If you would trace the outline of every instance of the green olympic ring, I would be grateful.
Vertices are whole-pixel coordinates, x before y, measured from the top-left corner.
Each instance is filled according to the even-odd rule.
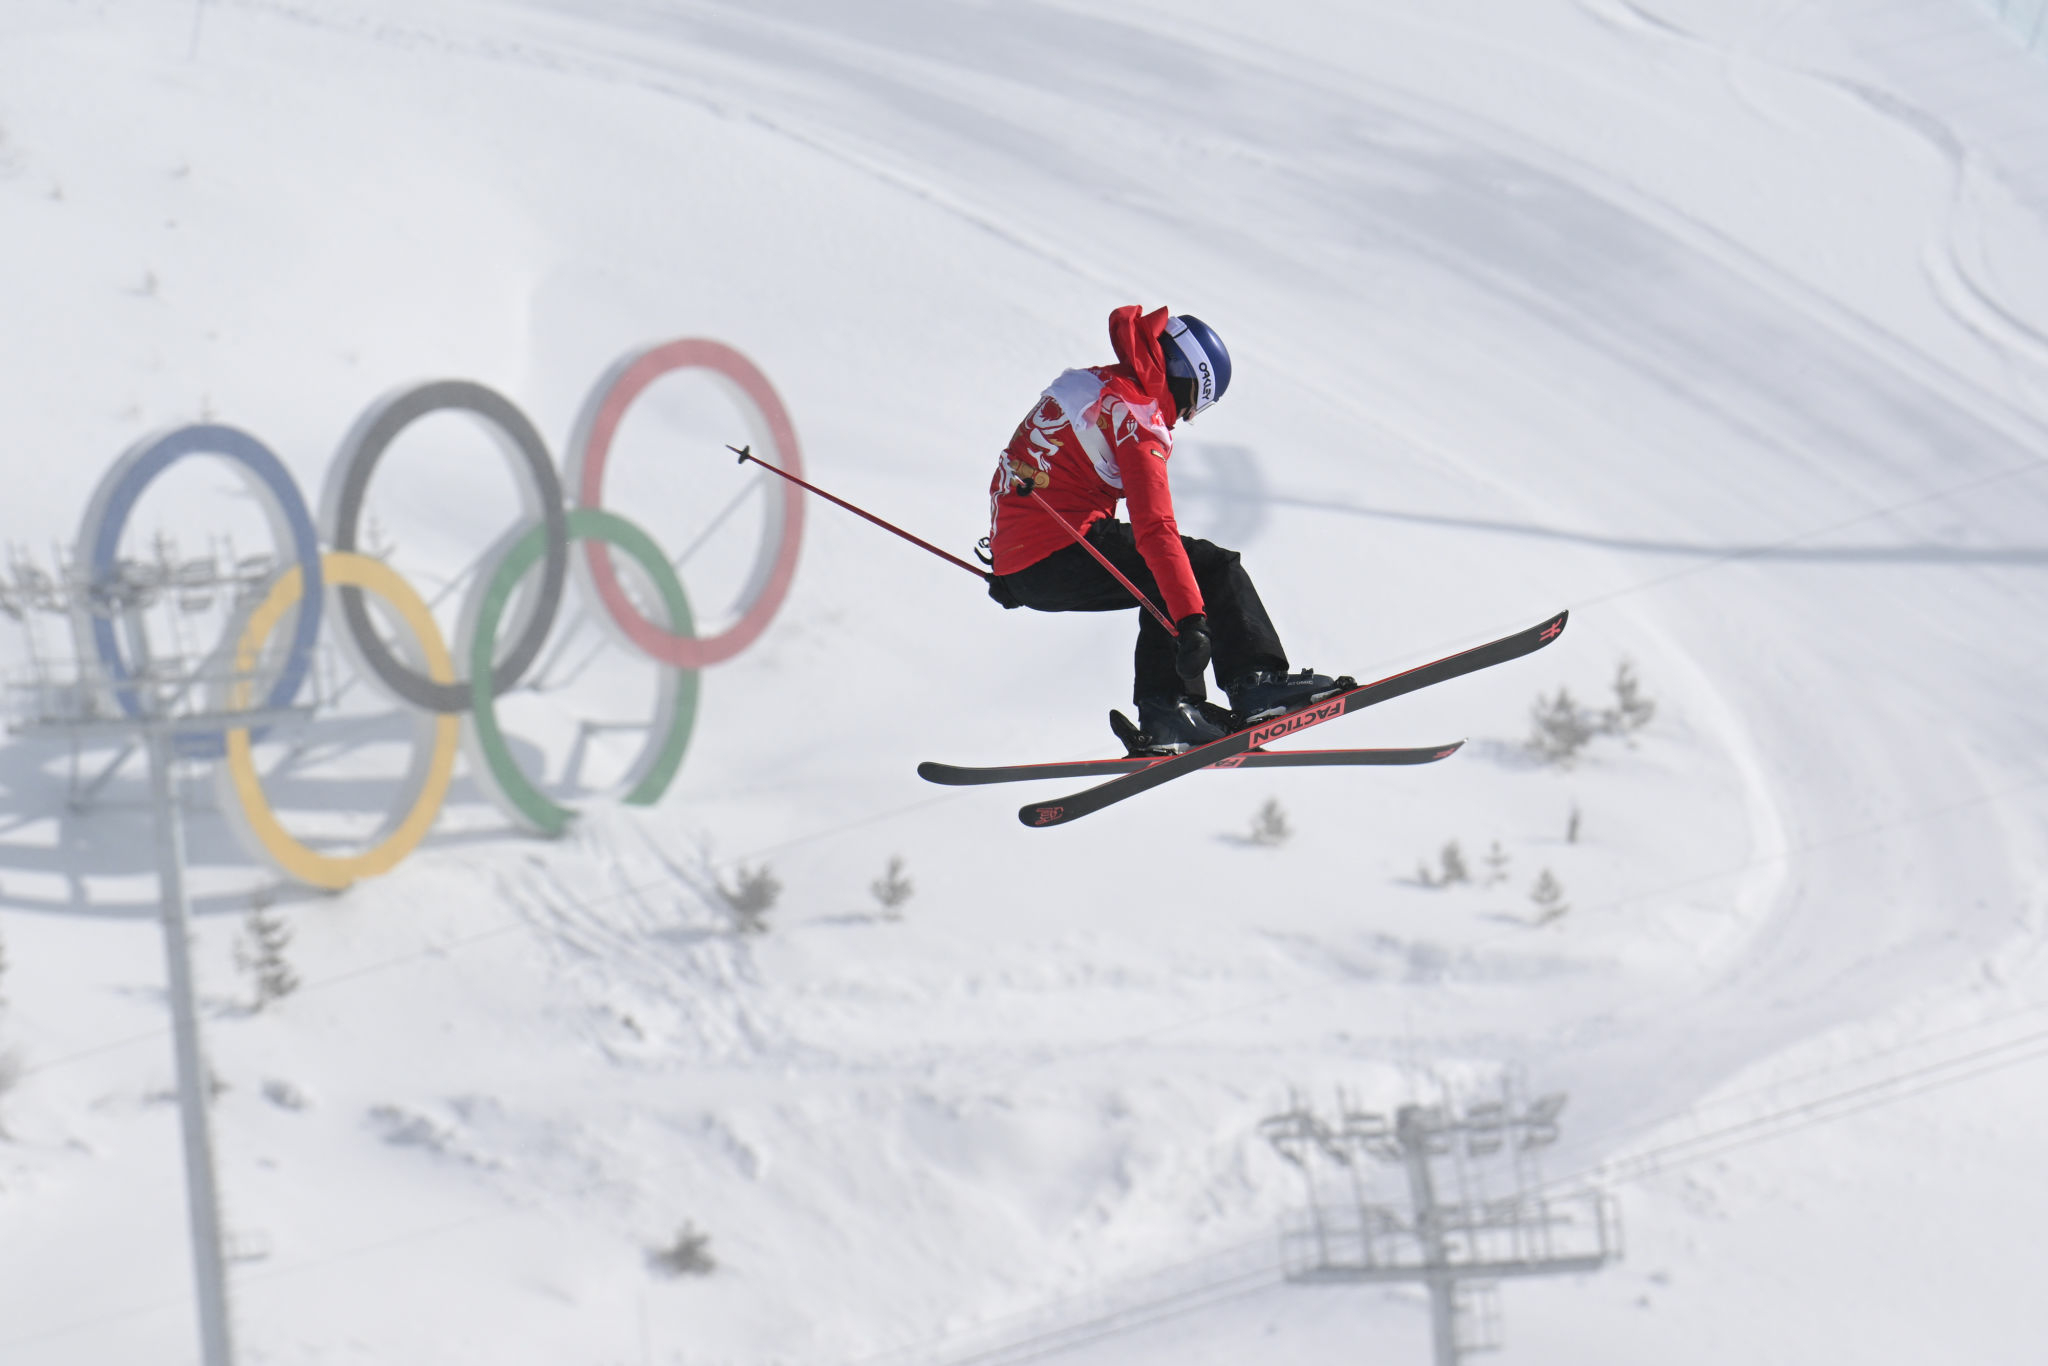
[[[491,776],[485,785],[506,815],[539,834],[562,834],[575,813],[549,799],[517,765],[496,717],[492,667],[498,630],[517,585],[549,549],[548,527],[537,524],[509,539],[480,576],[485,591],[471,598],[459,632],[458,656],[470,661],[471,726],[464,728],[474,764]],[[699,696],[699,671],[666,667],[660,671],[659,695],[649,740],[625,781],[625,803],[648,806],[660,796],[679,768],[693,730]],[[624,518],[599,508],[582,507],[567,511],[567,539],[601,541],[622,549],[648,576],[663,601],[669,631],[679,637],[694,637],[694,622],[680,580],[651,537]]]

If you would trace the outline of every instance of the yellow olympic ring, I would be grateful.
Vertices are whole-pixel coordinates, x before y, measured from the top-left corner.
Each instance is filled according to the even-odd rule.
[[[378,875],[395,866],[420,843],[438,814],[449,787],[459,747],[459,716],[446,712],[431,717],[433,740],[423,773],[415,765],[419,789],[410,811],[377,843],[361,853],[343,856],[321,855],[288,833],[271,808],[255,766],[247,727],[227,731],[224,770],[249,831],[284,873],[306,883],[336,891],[360,878]],[[320,566],[327,585],[359,587],[381,598],[396,614],[421,651],[430,679],[451,683],[456,677],[451,655],[426,604],[405,580],[383,562],[350,552],[324,552]],[[303,594],[302,571],[296,565],[280,577],[248,621],[237,647],[231,709],[245,709],[251,689],[250,678],[270,634]]]

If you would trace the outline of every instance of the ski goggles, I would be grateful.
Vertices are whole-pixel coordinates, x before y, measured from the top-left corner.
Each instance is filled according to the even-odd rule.
[[[1220,396],[1228,375],[1227,358],[1212,357],[1200,339],[1183,318],[1173,315],[1168,320],[1162,339],[1162,353],[1169,380],[1181,382],[1176,394],[1177,403],[1184,392],[1190,400],[1180,403],[1182,419],[1191,419],[1212,406]]]

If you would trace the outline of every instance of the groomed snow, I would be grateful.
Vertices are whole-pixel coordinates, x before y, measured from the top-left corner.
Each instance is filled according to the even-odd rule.
[[[1012,813],[1039,788],[932,788],[913,768],[1109,754],[1103,711],[1126,701],[1131,620],[1002,613],[963,575],[824,504],[811,505],[793,594],[760,643],[711,671],[682,777],[652,810],[595,799],[563,840],[516,835],[468,777],[420,853],[338,896],[281,891],[300,991],[253,1013],[234,945],[266,873],[234,845],[197,768],[185,791],[239,1360],[270,1363],[887,1362],[1427,1359],[1419,1297],[1277,1284],[1272,1230],[1304,1191],[1256,1130],[1295,1091],[1389,1104],[1481,1090],[1505,1071],[1571,1098],[1549,1173],[1604,1181],[1621,1202],[1628,1258],[1595,1276],[1506,1286],[1503,1363],[2033,1362],[2048,1325],[2029,1275],[2048,1208],[2034,1137],[2048,1116],[2042,1078],[2048,523],[2048,66],[1974,0],[1475,0],[1320,2],[977,0],[14,0],[0,14],[2,538],[48,560],[112,459],[150,430],[210,417],[261,435],[316,497],[342,434],[381,392],[434,375],[482,380],[523,407],[559,454],[586,391],[631,347],[683,335],[725,340],[762,366],[793,413],[811,478],[963,554],[984,530],[989,461],[1052,374],[1108,359],[1104,315],[1128,301],[1201,313],[1230,341],[1238,377],[1174,456],[1184,527],[1242,549],[1298,663],[1376,677],[1571,608],[1553,649],[1316,732],[1326,744],[1471,743],[1423,769],[1200,774],[1065,829],[1026,831]],[[61,747],[0,745],[0,1048],[20,1074],[0,1105],[0,1361],[198,1361],[148,813],[139,764],[74,812]],[[476,431],[434,418],[377,474],[376,530],[453,636],[466,566],[522,513]],[[665,380],[624,427],[607,498],[677,555],[745,488],[739,414],[702,381]],[[625,740],[601,734],[572,775],[580,723],[645,710],[651,666],[579,625],[555,689],[507,697],[505,723],[562,787],[617,774]],[[345,743],[290,790],[360,835],[404,754],[362,687],[321,734]],[[1557,768],[1521,748],[1539,691],[1602,705],[1624,659],[1657,705],[1650,725]],[[151,488],[126,542],[263,532],[229,481],[202,464]],[[717,624],[751,554],[746,504],[684,572],[698,614]],[[784,886],[765,935],[738,935],[713,883],[766,864]],[[1448,842],[1509,855],[1504,882],[1436,889],[1415,876]],[[688,1222],[710,1235],[713,1275],[666,1278],[648,1260]],[[916,893],[890,917],[868,889],[898,855]],[[1243,838],[1270,797],[1295,832],[1276,848]],[[1548,869],[1571,909],[1541,926],[1527,890]]]

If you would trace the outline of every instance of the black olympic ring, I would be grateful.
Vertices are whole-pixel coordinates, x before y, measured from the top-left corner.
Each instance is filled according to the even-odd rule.
[[[368,483],[381,457],[405,426],[437,410],[464,411],[481,420],[517,471],[522,463],[527,477],[519,482],[525,512],[544,527],[545,547],[539,591],[520,608],[513,645],[491,669],[491,694],[500,695],[512,688],[540,654],[561,604],[569,565],[569,540],[562,485],[546,445],[527,417],[503,395],[472,381],[442,379],[388,394],[363,414],[342,444],[322,494],[321,526],[330,545],[342,552],[358,552],[357,533]],[[423,709],[442,714],[465,712],[473,705],[469,681],[437,682],[412,668],[393,654],[374,628],[362,589],[343,585],[337,589],[350,640],[362,663],[396,696]]]

